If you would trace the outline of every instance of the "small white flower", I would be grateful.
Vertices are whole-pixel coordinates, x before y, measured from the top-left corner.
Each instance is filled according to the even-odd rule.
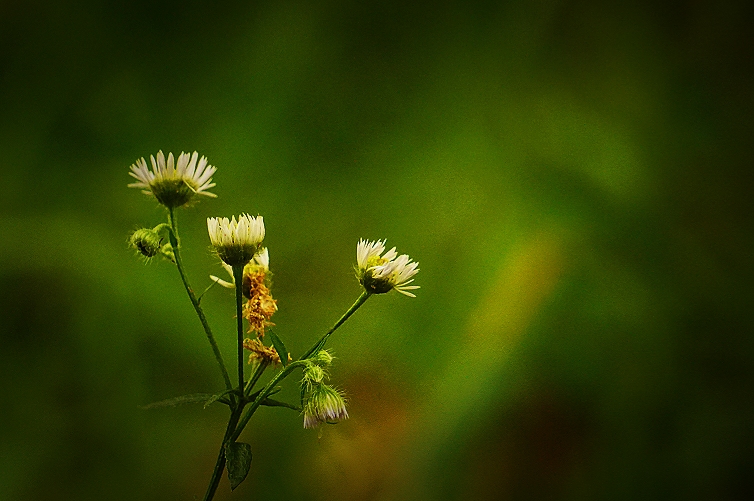
[[[357,246],[357,278],[367,291],[373,293],[386,293],[393,289],[407,296],[416,297],[409,290],[419,289],[417,285],[410,285],[413,281],[413,276],[419,271],[417,262],[411,261],[408,255],[398,255],[395,247],[385,252],[385,240],[369,241],[361,239]]]
[[[144,158],[137,160],[135,164],[131,165],[129,174],[138,181],[127,186],[142,189],[143,193],[155,196],[159,202],[167,207],[172,208],[184,205],[195,195],[202,195],[210,197],[216,197],[216,195],[207,191],[216,185],[212,181],[212,176],[217,169],[209,164],[205,156],[199,159],[197,151],[190,155],[186,153],[181,153],[176,163],[171,152],[166,159],[162,151],[158,151],[157,158],[150,156],[152,168],[151,172]]]
[[[221,259],[230,266],[244,265],[253,259],[259,248],[265,236],[265,230],[262,216],[253,217],[243,213],[236,221],[235,215],[231,220],[227,218],[207,218],[208,230],[211,242]]]

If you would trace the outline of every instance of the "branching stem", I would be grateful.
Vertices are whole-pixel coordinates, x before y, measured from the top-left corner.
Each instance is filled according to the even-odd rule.
[[[372,295],[365,290],[354,303],[324,336],[318,341],[298,360],[289,364],[274,376],[258,394],[238,423],[235,430],[229,440],[235,441],[248,423],[254,413],[265,399],[269,396],[279,382],[285,379],[296,368],[305,366],[307,364],[306,359],[315,354],[323,348],[328,338]]]

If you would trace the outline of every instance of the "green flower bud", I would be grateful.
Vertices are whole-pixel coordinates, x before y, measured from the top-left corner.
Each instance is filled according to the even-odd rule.
[[[346,402],[342,393],[336,389],[325,384],[314,387],[304,405],[303,411],[304,417],[304,428],[314,428],[324,422],[333,422],[348,419],[348,414],[346,408]]]
[[[161,254],[167,259],[174,263],[175,263],[175,256],[172,245],[169,243],[167,243],[162,246],[161,250]]]
[[[142,228],[134,232],[129,239],[129,244],[134,248],[142,255],[147,258],[152,258],[162,251],[161,237],[154,231],[150,229]]]
[[[310,385],[322,383],[326,377],[326,373],[324,369],[318,365],[312,363],[306,366],[303,371],[305,384]]]
[[[332,364],[334,357],[326,350],[319,350],[315,356],[310,359],[313,363],[321,367],[328,367]]]

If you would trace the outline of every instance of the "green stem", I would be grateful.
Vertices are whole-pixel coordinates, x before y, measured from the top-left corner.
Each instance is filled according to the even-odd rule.
[[[192,304],[200,320],[213,351],[221,371],[227,389],[232,389],[233,387],[221,353],[213,335],[210,327],[202,309],[189,283],[184,270],[180,253],[180,246],[178,237],[175,213],[173,208],[169,208],[168,214],[170,226],[169,238],[174,254],[177,267],[185,288]]]
[[[225,447],[237,424],[244,406],[240,404],[232,411],[224,436],[210,482],[203,501],[211,501],[215,494],[224,470],[226,462]]]
[[[323,348],[325,343],[332,333],[342,325],[372,294],[365,290],[354,303],[324,336],[307,351],[300,359],[303,360],[308,358]]]
[[[306,362],[302,361],[297,361],[291,363],[277,374],[273,378],[259,393],[251,404],[249,408],[240,420],[229,440],[230,441],[236,441],[250,419],[261,403],[274,389],[275,385],[286,377],[296,368],[306,365]]]
[[[235,282],[236,300],[237,334],[238,384],[239,395],[243,395],[244,385],[243,350],[244,331],[243,326],[242,303],[243,297],[242,293],[243,283],[243,273],[244,265],[236,265],[232,268]]]
[[[243,393],[248,397],[250,392],[269,364],[266,360],[262,360],[256,368],[254,373],[247,383]]]

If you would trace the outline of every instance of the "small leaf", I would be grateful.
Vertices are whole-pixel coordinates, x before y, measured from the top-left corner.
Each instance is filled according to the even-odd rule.
[[[287,349],[284,344],[282,340],[270,329],[268,329],[272,343],[280,358],[281,362],[284,367],[288,364],[288,354]]]
[[[184,404],[205,402],[215,395],[202,393],[200,394],[189,394],[151,403],[143,406],[138,406],[140,409],[145,410],[164,407],[173,407]]]
[[[236,391],[235,389],[231,389],[212,395],[205,401],[204,406],[205,409],[210,405],[216,401],[219,401],[226,404],[226,405],[230,405],[230,401],[228,400],[227,395]]]
[[[234,442],[225,445],[225,452],[227,463],[228,476],[232,491],[244,481],[250,469],[252,459],[251,446],[246,443]]]
[[[222,396],[223,396],[223,392],[218,394],[213,395],[205,402],[203,407],[206,409],[207,407],[216,401]]]
[[[298,406],[284,402],[268,398],[261,401],[260,405],[264,406],[277,407],[284,407],[292,409],[301,412],[302,408]]]

